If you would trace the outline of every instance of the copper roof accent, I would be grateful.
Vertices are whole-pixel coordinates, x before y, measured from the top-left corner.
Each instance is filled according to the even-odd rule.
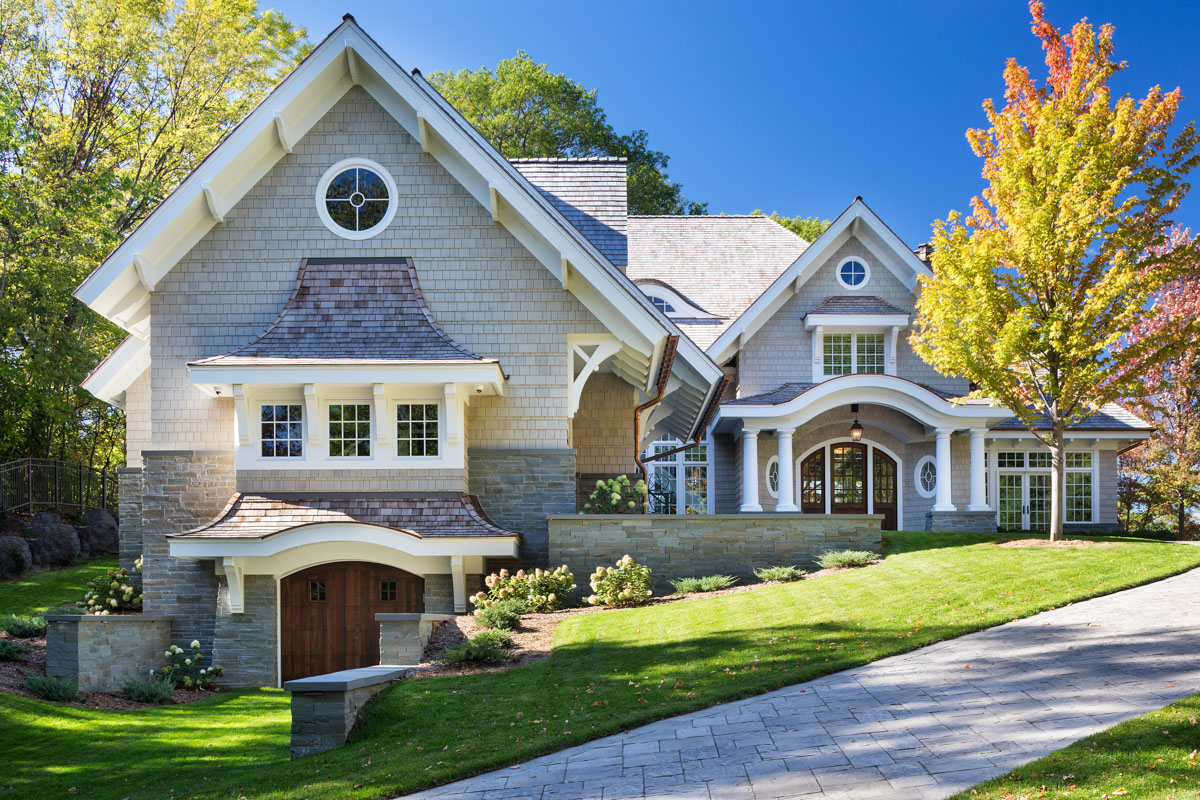
[[[879,297],[871,296],[832,296],[826,298],[805,314],[836,314],[859,315],[903,315],[908,316],[909,312],[888,303]]]
[[[272,325],[254,341],[223,355],[197,360],[194,365],[269,364],[293,362],[318,363],[388,363],[405,362],[496,363],[496,359],[481,358],[452,340],[440,327],[424,302],[411,258],[304,259],[300,265],[293,293]]]
[[[302,526],[330,523],[360,523],[384,527],[421,538],[470,537],[518,537],[517,533],[503,529],[490,520],[479,507],[477,499],[462,492],[396,492],[392,493],[322,493],[318,495],[283,493],[267,495],[235,493],[225,508],[215,520],[200,527],[171,537],[178,538],[260,539]]]

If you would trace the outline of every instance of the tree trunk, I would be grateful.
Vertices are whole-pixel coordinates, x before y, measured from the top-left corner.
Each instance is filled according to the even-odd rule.
[[[1063,537],[1064,526],[1065,492],[1065,426],[1059,421],[1055,420],[1052,424],[1051,453],[1052,475],[1050,521],[1050,527],[1049,532],[1051,541],[1060,541]]]
[[[1186,540],[1186,529],[1187,509],[1188,505],[1187,500],[1187,494],[1183,489],[1179,493],[1179,502],[1177,520],[1177,539],[1181,541]]]

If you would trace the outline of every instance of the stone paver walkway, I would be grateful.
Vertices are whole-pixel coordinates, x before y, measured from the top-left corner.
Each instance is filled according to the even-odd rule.
[[[1156,709],[1200,690],[1200,573],[1199,569],[1167,580],[1052,611],[792,687],[663,721],[412,796],[448,800],[660,798],[666,800],[809,798],[856,800],[863,798],[944,798],[1124,720]]]

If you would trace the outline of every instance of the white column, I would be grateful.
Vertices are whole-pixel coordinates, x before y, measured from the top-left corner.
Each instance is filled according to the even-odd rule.
[[[986,495],[985,484],[985,431],[981,429],[971,429],[970,434],[970,496],[968,511],[990,511],[985,500]]]
[[[757,438],[759,433],[759,429],[744,428],[742,432],[743,459],[742,464],[742,475],[743,483],[741,512],[761,512],[762,508],[759,501]]]
[[[794,498],[793,453],[793,440],[794,428],[776,429],[776,435],[778,451],[778,496],[775,511],[798,511]]]
[[[816,326],[811,331],[812,345],[813,383],[820,383],[823,379],[823,330],[822,326]]]
[[[949,429],[937,429],[936,434],[936,482],[935,503],[932,509],[935,512],[955,511],[956,509],[952,502],[952,473],[950,437],[953,431]]]

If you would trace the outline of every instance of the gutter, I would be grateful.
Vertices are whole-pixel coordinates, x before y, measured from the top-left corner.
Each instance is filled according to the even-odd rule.
[[[651,399],[637,407],[634,412],[634,428],[635,462],[640,472],[645,489],[643,496],[643,513],[648,513],[648,469],[641,458],[642,412],[660,404],[664,398],[678,344],[680,338],[677,334],[666,337],[665,344],[659,366],[658,377],[656,383],[656,393]]]

